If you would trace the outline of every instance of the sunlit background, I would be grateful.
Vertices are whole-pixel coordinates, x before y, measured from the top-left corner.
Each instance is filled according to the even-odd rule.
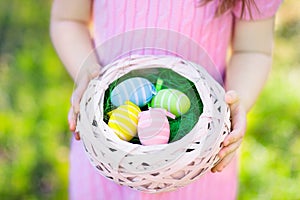
[[[19,199],[68,199],[68,156],[70,135],[66,118],[69,106],[69,99],[74,85],[64,69],[53,49],[49,37],[49,23],[50,1],[25,0],[27,1],[8,0],[0,2],[0,199],[10,200]],[[294,0],[284,1],[277,16],[275,38],[276,36],[273,70],[265,87],[257,103],[248,116],[248,130],[241,150],[240,186],[238,199],[261,200],[276,199],[280,200],[284,199],[293,200],[300,199],[300,69],[300,1]]]

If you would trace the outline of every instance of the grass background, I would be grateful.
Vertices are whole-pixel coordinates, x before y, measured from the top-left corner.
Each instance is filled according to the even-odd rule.
[[[67,199],[68,175],[69,132],[66,118],[69,106],[69,98],[73,88],[73,84],[56,55],[50,41],[48,32],[50,1],[42,1],[30,0],[22,1],[13,0],[9,1],[0,1],[0,199],[18,200],[23,199]],[[248,130],[241,151],[240,186],[238,199],[259,199],[263,200],[270,199],[278,200],[287,199],[300,199],[300,194],[298,190],[300,183],[300,95],[299,87],[300,71],[300,2],[296,0],[290,0],[284,2],[279,11],[277,18],[275,34],[275,46],[273,70],[267,84],[253,109],[248,116]]]

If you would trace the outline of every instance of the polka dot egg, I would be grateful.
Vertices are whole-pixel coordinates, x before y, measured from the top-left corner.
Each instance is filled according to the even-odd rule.
[[[124,102],[128,100],[141,107],[145,105],[149,102],[151,101],[152,97],[156,94],[156,90],[153,84],[148,80],[144,78],[139,77],[135,77],[126,80],[117,85],[112,91],[111,94],[111,101],[113,105],[117,107],[123,104],[124,104]]]
[[[163,108],[175,115],[177,117],[181,116],[181,115],[187,113],[190,108],[190,104],[191,104],[189,99],[185,94],[178,90],[174,89],[163,89],[158,92],[156,96],[152,99],[151,106],[151,107],[156,108]]]
[[[150,107],[150,110],[139,113],[138,130],[138,136],[141,143],[141,144],[146,145],[164,144],[168,143],[170,134],[170,128],[169,123],[167,117],[168,116],[172,118],[176,117],[164,109],[156,108],[151,109]]]
[[[124,140],[127,141],[131,140],[134,136],[136,136],[137,132],[138,116],[141,111],[139,107],[131,102],[126,100],[125,105],[120,106],[116,109],[108,113],[110,117],[108,122],[108,126],[113,129],[115,133],[119,138]]]

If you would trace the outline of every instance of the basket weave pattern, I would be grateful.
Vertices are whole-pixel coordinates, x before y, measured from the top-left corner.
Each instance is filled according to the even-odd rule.
[[[91,162],[99,172],[103,175],[119,184],[127,186],[144,192],[153,193],[171,191],[188,184],[196,180],[215,165],[218,161],[217,154],[222,146],[222,142],[226,136],[230,131],[230,114],[228,106],[224,101],[224,90],[203,68],[196,64],[176,57],[166,56],[132,56],[120,59],[104,67],[102,76],[91,81],[81,100],[80,111],[80,116],[78,119],[77,128],[80,134],[84,147]],[[104,94],[110,83],[133,70],[147,68],[168,68],[188,79],[194,83],[198,91],[204,106],[203,111],[197,123],[191,131],[181,139],[172,143],[160,145],[144,146],[127,142],[119,139],[103,120],[103,114]]]

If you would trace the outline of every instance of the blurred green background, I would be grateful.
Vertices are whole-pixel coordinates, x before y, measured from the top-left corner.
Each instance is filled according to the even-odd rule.
[[[68,199],[68,158],[70,138],[66,118],[69,106],[69,99],[73,88],[73,84],[56,55],[50,42],[48,30],[50,6],[51,1],[42,1],[30,0],[22,1],[13,0],[9,1],[0,1],[0,199],[10,200],[19,199]],[[273,70],[265,87],[257,103],[248,116],[248,130],[241,151],[241,158],[239,199],[259,199],[263,200],[274,199],[300,199],[299,187],[300,183],[300,78],[300,2],[295,0],[284,1],[277,16],[275,48]]]

